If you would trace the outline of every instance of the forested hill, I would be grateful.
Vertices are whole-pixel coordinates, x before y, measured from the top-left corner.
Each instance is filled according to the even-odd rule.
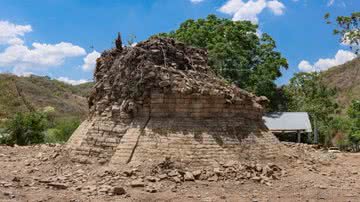
[[[17,112],[25,112],[34,109],[41,110],[46,107],[53,107],[55,110],[55,115],[58,117],[75,117],[84,118],[86,115],[88,110],[86,97],[91,89],[92,83],[87,83],[74,86],[64,83],[60,81],[51,79],[48,77],[35,76],[23,77],[7,74],[0,74],[0,119],[8,118]]]
[[[326,71],[322,73],[322,80],[328,87],[337,88],[337,99],[340,106],[339,106],[342,111],[345,112],[352,100],[356,99],[360,99],[360,59],[359,57],[355,59],[342,65],[337,66],[333,67]]]

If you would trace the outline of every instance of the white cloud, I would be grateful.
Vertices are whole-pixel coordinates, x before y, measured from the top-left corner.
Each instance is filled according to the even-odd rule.
[[[76,80],[69,79],[68,77],[60,77],[56,79],[65,83],[67,83],[73,85],[77,85],[88,82],[90,81],[84,79]]]
[[[242,0],[228,0],[219,10],[219,11],[233,16],[232,20],[236,21],[241,20],[248,20],[254,23],[258,23],[258,16],[265,8],[269,8],[275,15],[282,15],[284,12],[285,7],[282,3],[277,0],[270,0],[272,1],[264,0],[250,0],[246,2]]]
[[[100,57],[101,55],[100,53],[94,50],[94,51],[90,53],[83,59],[84,63],[82,66],[83,70],[87,71],[91,71],[95,68],[96,64],[96,59]]]
[[[268,4],[268,8],[276,15],[282,15],[284,12],[285,8],[284,4],[283,4],[280,2],[276,0],[272,0],[274,1],[269,1]]]
[[[18,25],[11,23],[7,21],[0,21],[0,44],[22,44],[23,42],[23,40],[19,37],[22,37],[27,33],[32,31],[32,27],[29,25]]]
[[[301,70],[299,71],[306,72],[313,72],[313,67],[308,61],[304,60],[303,60],[299,63],[298,68]]]
[[[192,4],[193,3],[195,4],[203,2],[205,0],[190,0]]]
[[[86,51],[80,47],[67,42],[62,42],[55,44],[37,43],[33,43],[29,46],[25,45],[22,37],[27,33],[32,31],[32,27],[29,25],[18,25],[5,21],[0,21],[0,45],[5,45],[5,49],[0,54],[0,67],[12,67],[15,74],[20,75],[26,75],[34,71],[38,71],[47,70],[47,68],[62,65],[67,58],[76,57],[86,55]]]
[[[335,58],[322,58],[318,60],[315,64],[311,65],[308,61],[304,60],[299,63],[298,68],[301,70],[299,71],[307,72],[324,71],[334,66],[340,65],[345,63],[356,58],[357,56],[353,52],[344,50],[339,50],[334,57]]]
[[[28,47],[22,44],[18,44],[12,45],[6,48],[4,52],[0,53],[0,66],[5,66],[25,69],[40,68],[45,68],[53,66],[57,66],[62,64],[66,58],[73,57],[81,56],[86,54],[85,49],[70,43],[62,42],[57,44],[49,44],[33,43],[31,48]]]

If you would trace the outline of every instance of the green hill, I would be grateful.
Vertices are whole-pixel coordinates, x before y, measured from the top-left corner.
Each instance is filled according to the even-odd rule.
[[[84,118],[87,114],[88,109],[86,97],[91,89],[92,83],[88,83],[74,86],[47,77],[37,76],[23,77],[7,74],[0,74],[0,119],[4,119],[10,117],[17,112],[25,112],[34,109],[40,110],[49,106],[55,108],[55,115],[58,117],[74,117]]]
[[[345,64],[330,68],[330,69],[322,73],[322,79],[324,83],[328,86],[337,89],[337,100],[340,106],[340,108],[344,113],[353,99],[360,99],[360,57],[353,60],[346,63]]]

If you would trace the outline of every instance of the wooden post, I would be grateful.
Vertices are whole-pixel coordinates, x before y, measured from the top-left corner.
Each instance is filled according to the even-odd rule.
[[[299,130],[297,132],[297,142],[300,143],[301,141],[301,134]]]

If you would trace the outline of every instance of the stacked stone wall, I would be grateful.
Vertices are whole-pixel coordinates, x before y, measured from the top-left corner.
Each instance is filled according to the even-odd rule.
[[[261,120],[262,112],[262,107],[252,100],[238,100],[232,103],[227,101],[224,97],[196,95],[163,94],[155,92],[147,99],[138,104],[134,114],[127,114],[125,119],[121,119],[123,112],[117,107],[111,107],[102,114],[92,117],[90,121],[85,122],[87,129],[74,134],[69,144],[76,148],[73,154],[84,156],[95,157],[100,161],[118,165],[135,161],[139,162],[148,161],[159,161],[168,156],[191,166],[201,166],[210,165],[225,159],[241,159],[272,158],[276,152],[278,141],[272,134],[268,133]]]

